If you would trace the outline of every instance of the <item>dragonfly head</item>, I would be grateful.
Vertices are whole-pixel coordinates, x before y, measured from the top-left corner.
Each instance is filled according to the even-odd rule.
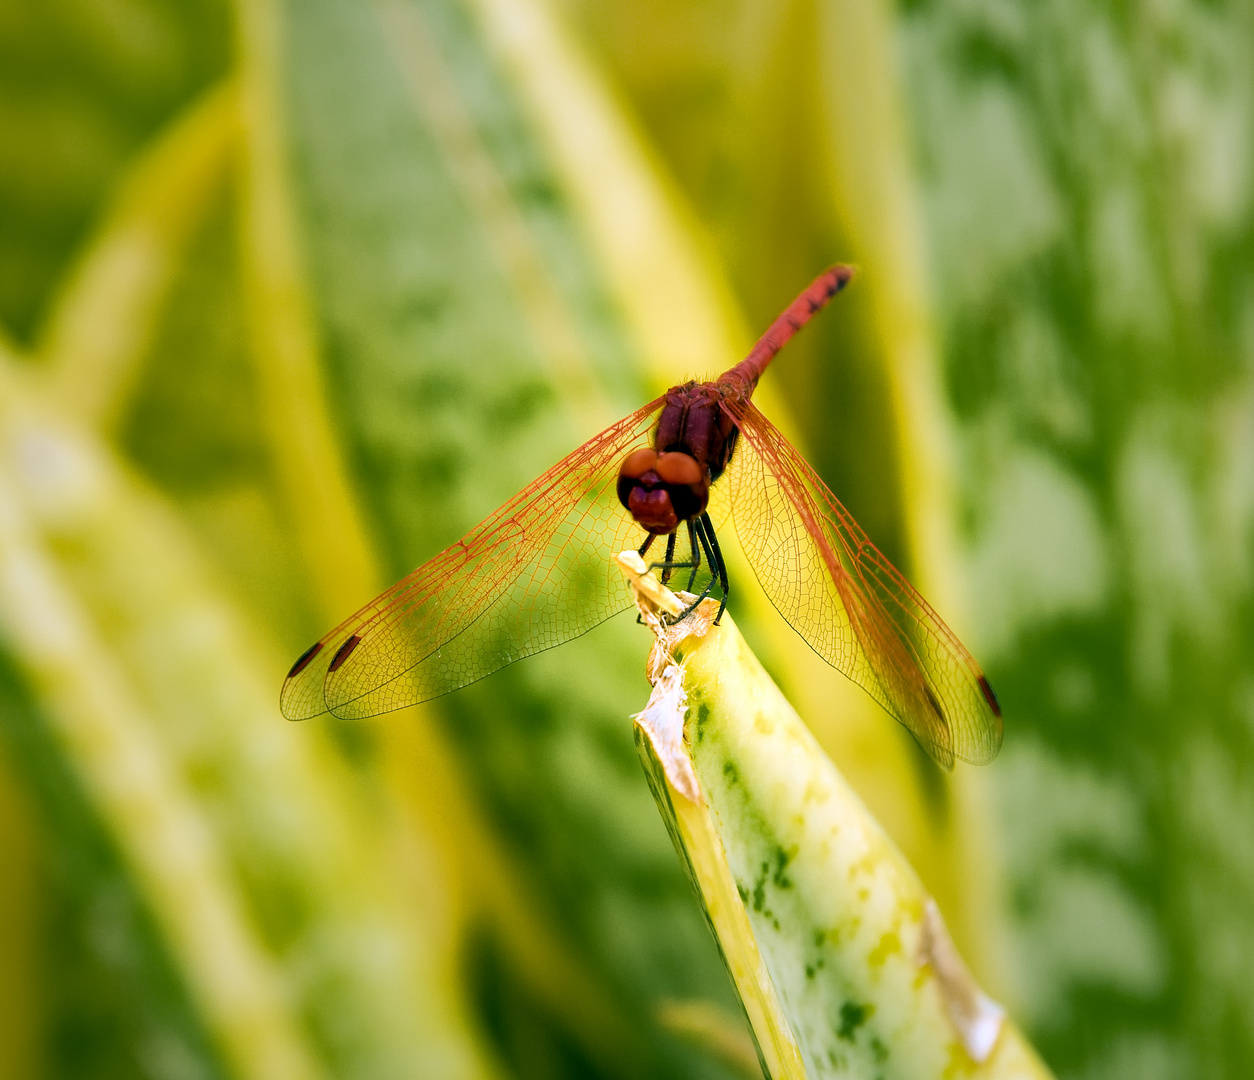
[[[694,457],[681,451],[661,452],[648,448],[639,448],[627,456],[620,469],[617,485],[618,498],[639,524],[652,534],[670,534],[683,522],[700,515],[707,507],[710,481],[709,470],[701,466]]]

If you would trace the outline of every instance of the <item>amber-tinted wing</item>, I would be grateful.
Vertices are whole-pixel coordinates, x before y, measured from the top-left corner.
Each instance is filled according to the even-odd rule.
[[[287,719],[305,719],[327,711],[344,718],[360,718],[398,709],[458,689],[522,658],[581,635],[610,616],[631,606],[629,594],[611,559],[613,552],[639,545],[645,534],[618,502],[615,489],[619,464],[632,448],[644,445],[662,403],[661,397],[596,436],[547,471],[458,542],[424,564],[323,637],[295,663],[282,689],[280,706]]]
[[[940,765],[951,768],[955,757],[974,763],[987,763],[997,754],[1002,738],[1002,720],[995,696],[975,660],[925,600],[886,559],[799,454],[751,402],[729,407],[742,432],[727,478],[737,534],[763,588],[785,619],[825,660],[863,688],[907,727]]]

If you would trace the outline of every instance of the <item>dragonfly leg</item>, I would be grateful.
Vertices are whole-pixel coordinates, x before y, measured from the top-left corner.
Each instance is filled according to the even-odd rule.
[[[691,538],[694,566],[700,564],[700,552],[704,550],[708,564],[714,572],[706,583],[703,590],[683,612],[673,618],[672,622],[683,621],[711,592],[717,579],[721,585],[725,578],[725,574],[719,574],[719,562],[715,554],[717,548],[711,544],[706,534],[707,526],[712,534],[707,515],[701,515],[705,519],[704,526],[700,518],[690,522]],[[719,613],[720,618],[723,610],[721,605]],[[696,571],[694,567],[693,574],[694,579]],[[690,592],[692,580],[690,579]]]
[[[676,532],[672,532],[668,535],[665,559],[661,580],[662,584],[667,584],[674,569],[674,556],[677,534]]]
[[[691,519],[687,522],[691,555],[691,569],[686,592],[692,592],[701,563],[700,550],[698,543],[695,522]]]
[[[717,574],[721,593],[719,612],[714,621],[717,626],[726,607],[729,589],[729,581],[725,563],[708,513],[703,513],[699,522],[702,531],[708,557],[713,571]]]
[[[648,564],[650,570],[662,570],[661,580],[663,584],[668,583],[672,573],[676,569],[689,569],[699,565],[699,554],[691,534],[692,524],[689,522],[690,536],[690,543],[695,554],[695,564],[692,559],[685,561],[676,561],[674,557],[677,537],[675,532],[669,533],[665,561]]]

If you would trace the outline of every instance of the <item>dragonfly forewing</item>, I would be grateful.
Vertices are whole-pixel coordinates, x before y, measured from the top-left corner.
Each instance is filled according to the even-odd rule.
[[[326,711],[345,718],[361,718],[399,709],[458,689],[520,659],[579,636],[631,604],[629,596],[609,560],[612,552],[640,543],[640,529],[618,502],[615,487],[617,465],[630,450],[645,443],[661,404],[659,398],[599,434],[560,461],[463,538],[397,583],[325,636],[295,664],[282,690],[281,709],[288,719],[304,719]]]

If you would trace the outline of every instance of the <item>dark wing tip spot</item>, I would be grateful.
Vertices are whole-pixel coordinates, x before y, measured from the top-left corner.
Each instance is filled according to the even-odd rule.
[[[923,688],[926,697],[933,710],[947,731],[949,728],[949,724],[937,698],[931,688],[925,684]]]
[[[328,673],[334,672],[345,662],[361,640],[360,636],[353,634],[340,645],[328,667]]]
[[[323,648],[323,644],[320,640],[307,649],[295,662],[292,666],[287,675],[289,679],[294,677],[304,670]]]
[[[980,675],[978,681],[981,690],[985,699],[995,716],[1002,718],[1002,711],[997,697],[986,676]]]

